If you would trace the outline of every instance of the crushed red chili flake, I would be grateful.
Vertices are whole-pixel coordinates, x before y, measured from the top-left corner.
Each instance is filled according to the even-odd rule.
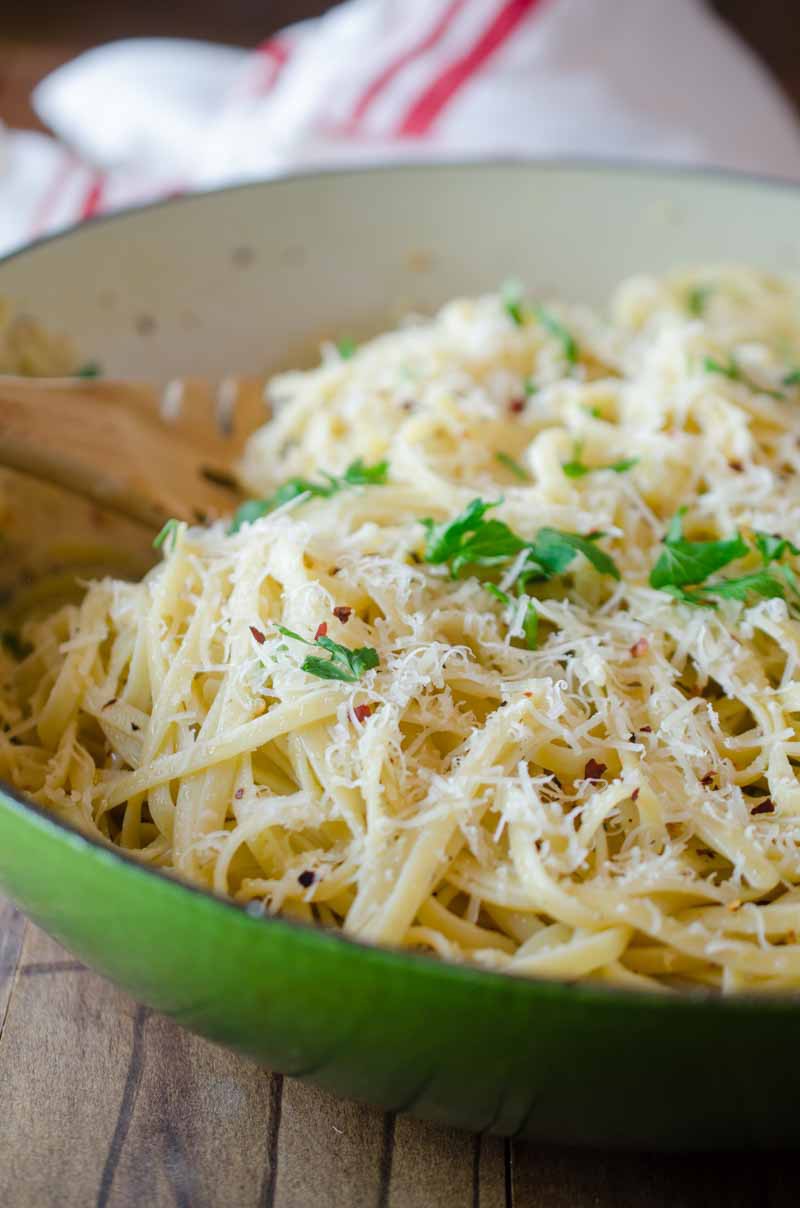
[[[240,787],[235,791],[234,795],[235,799],[240,800],[244,797],[244,788]]]
[[[252,635],[256,642],[260,645],[264,643],[266,639],[264,633],[254,626],[250,626],[250,631]]]
[[[308,888],[314,884],[316,878],[314,872],[310,870],[305,870],[298,875],[298,883],[304,888]]]
[[[314,636],[315,641],[322,637],[327,636],[327,622],[321,622],[318,626]]]
[[[750,811],[751,815],[756,815],[773,813],[775,809],[774,802],[768,798],[755,805]]]
[[[646,654],[649,649],[649,643],[647,639],[641,636],[630,648],[630,653],[632,657],[640,657]]]
[[[648,725],[640,727],[640,733],[652,733],[652,727]]]
[[[354,707],[354,716],[358,722],[362,722],[372,714],[373,706],[369,704],[361,704]]]
[[[595,781],[600,780],[607,769],[607,765],[597,761],[591,757],[586,763],[584,771],[584,778],[588,780]]]
[[[102,706],[102,710],[108,709],[117,703],[117,698],[113,698],[108,701]]]
[[[701,778],[700,784],[706,787],[712,783],[715,777],[715,773],[712,771],[710,771]]]
[[[632,790],[631,795],[631,799],[634,803],[637,801],[640,793],[640,789],[641,788],[637,787]]]
[[[332,609],[333,614],[342,624],[346,624],[352,615],[353,609],[348,606],[337,606]]]
[[[520,414],[525,408],[525,399],[520,397],[515,397],[510,400],[508,406],[509,411],[513,414]]]
[[[738,473],[744,472],[744,466],[742,462],[737,459],[732,459],[734,460],[729,460],[728,464],[730,469]]]

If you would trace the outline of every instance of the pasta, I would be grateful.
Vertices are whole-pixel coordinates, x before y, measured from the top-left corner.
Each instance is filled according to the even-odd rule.
[[[723,267],[625,281],[604,314],[577,305],[538,305],[513,283],[500,294],[450,303],[434,319],[417,319],[356,349],[326,345],[318,369],[281,375],[269,386],[274,416],[249,442],[240,472],[254,503],[204,529],[172,524],[160,535],[163,559],[140,584],[108,579],[90,584],[82,603],[25,624],[15,651],[0,653],[0,774],[64,819],[152,864],[247,905],[385,943],[517,975],[585,979],[648,989],[780,990],[800,987],[800,548],[800,293],[795,285],[745,268]]]

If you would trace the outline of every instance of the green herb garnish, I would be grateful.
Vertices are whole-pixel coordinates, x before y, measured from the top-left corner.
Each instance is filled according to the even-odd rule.
[[[74,375],[75,377],[89,379],[99,377],[102,371],[99,364],[91,361],[85,363],[76,370]]]
[[[691,584],[699,584],[709,575],[748,553],[748,547],[739,533],[728,539],[699,542],[690,541],[683,538],[682,519],[687,509],[682,507],[673,518],[664,540],[664,548],[649,577],[650,586],[658,589],[681,588]]]
[[[319,483],[300,477],[291,478],[281,485],[272,496],[259,500],[250,500],[240,506],[235,512],[228,530],[229,535],[238,532],[244,525],[253,523],[293,499],[302,496],[328,498],[346,487],[364,485],[382,485],[386,483],[389,465],[388,461],[381,461],[371,466],[366,465],[361,457],[348,466],[343,475],[338,477],[325,473],[328,483]]]
[[[530,398],[537,392],[539,388],[532,376],[529,376],[524,379],[523,388],[526,398]]]
[[[526,319],[523,300],[523,286],[517,279],[510,279],[503,283],[501,290],[501,300],[504,309],[515,324],[520,327],[524,326]]]
[[[782,379],[781,385],[788,387],[792,387],[800,385],[800,369],[796,369],[787,373]]]
[[[534,603],[531,601],[526,607],[523,619],[523,631],[528,649],[533,650],[537,649],[538,641],[539,616]],[[485,589],[507,606],[515,606],[515,599],[492,583],[484,583]]]
[[[321,636],[310,642],[296,633],[280,625],[276,625],[277,630],[286,637],[312,647],[316,647],[325,650],[329,656],[328,660],[317,656],[307,656],[302,664],[302,670],[321,678],[352,683],[357,682],[366,671],[379,666],[379,656],[374,648],[366,647],[350,649],[325,636]]]
[[[800,548],[796,547],[791,541],[778,535],[756,530],[755,535],[755,544],[762,557],[765,566],[774,561],[779,561],[785,552],[789,552],[796,556],[800,555]]]
[[[687,308],[690,314],[695,317],[700,317],[704,314],[708,301],[714,290],[714,286],[704,285],[692,287],[687,298]]]
[[[510,471],[521,481],[530,482],[530,476],[525,468],[509,454],[502,451],[495,452],[495,459]]]
[[[421,521],[427,532],[424,561],[434,564],[448,564],[454,579],[465,566],[491,567],[504,564],[524,550],[528,550],[528,556],[520,571],[520,581],[525,582],[535,578],[548,578],[563,572],[578,553],[582,553],[600,572],[619,579],[619,573],[612,559],[593,543],[603,534],[590,537],[546,527],[539,530],[533,541],[526,541],[511,530],[505,522],[492,518],[487,520],[485,516],[490,509],[498,506],[501,501],[487,502],[476,498],[453,521],[437,524],[429,518]]]
[[[596,466],[588,466],[582,460],[582,444],[576,444],[573,453],[573,458],[569,461],[562,464],[562,470],[567,477],[574,478],[582,477],[592,472],[603,470],[608,470],[617,473],[626,472],[638,464],[639,458],[635,457],[622,459],[613,463],[606,463]]]
[[[343,338],[336,342],[337,353],[342,360],[347,360],[352,358],[356,353],[358,346],[356,342],[349,338]]]
[[[664,541],[664,549],[650,575],[650,584],[673,595],[683,602],[697,605],[710,604],[709,596],[747,601],[753,595],[765,598],[785,598],[787,586],[800,597],[800,587],[791,568],[786,565],[775,565],[785,553],[800,554],[800,550],[787,539],[759,531],[755,535],[755,547],[763,558],[760,570],[706,584],[705,579],[712,573],[749,554],[751,550],[740,534],[728,539],[704,542],[691,542],[683,538],[682,527],[683,507],[673,519]]]
[[[174,551],[177,540],[180,524],[177,519],[172,518],[167,521],[154,539],[152,543],[153,548],[157,549],[163,546],[170,552]]]
[[[533,313],[539,323],[553,336],[560,342],[564,357],[571,366],[577,364],[579,357],[578,346],[573,336],[568,330],[552,313],[542,306],[534,307]]]
[[[763,394],[781,401],[785,396],[779,391],[768,388],[748,377],[732,356],[727,364],[717,361],[714,357],[706,356],[703,361],[704,372],[717,374],[745,385],[754,392]]]

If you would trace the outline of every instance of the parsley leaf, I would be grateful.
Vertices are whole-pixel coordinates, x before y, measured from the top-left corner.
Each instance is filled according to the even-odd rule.
[[[524,379],[523,388],[526,398],[530,398],[537,392],[539,388],[532,376],[529,376]]]
[[[690,314],[695,317],[702,316],[706,308],[707,302],[714,291],[714,287],[709,285],[700,285],[692,288],[689,292],[687,299],[687,308]]]
[[[325,473],[328,483],[317,483],[301,477],[290,478],[280,486],[272,496],[259,500],[248,500],[235,511],[228,529],[229,534],[237,533],[245,524],[251,524],[300,495],[327,498],[348,486],[369,485],[384,485],[387,480],[389,463],[384,460],[372,466],[365,465],[361,457],[349,465],[341,477]]]
[[[748,553],[748,547],[740,535],[723,540],[696,542],[683,539],[682,518],[685,508],[679,511],[671,522],[664,540],[664,548],[650,574],[649,581],[651,586],[658,589],[677,588],[700,583],[709,575]]]
[[[89,361],[80,366],[75,372],[74,376],[80,378],[89,379],[99,377],[102,371],[100,365],[96,362]]]
[[[338,341],[336,346],[339,357],[343,360],[351,359],[356,353],[358,346],[356,342],[349,338],[343,338]]]
[[[528,649],[535,650],[538,644],[538,638],[539,616],[534,603],[531,601],[526,607],[523,619],[523,631]],[[511,596],[492,583],[484,583],[485,589],[506,605],[513,606],[515,602]]]
[[[732,356],[727,364],[723,364],[712,357],[706,356],[703,361],[704,372],[718,374],[734,381],[743,383],[751,390],[779,400],[786,398],[780,391],[774,390],[760,384],[747,376]]]
[[[371,466],[365,465],[363,458],[358,458],[347,467],[341,480],[332,479],[331,481],[351,485],[385,485],[387,479],[389,464],[387,460],[380,461]]]
[[[779,597],[783,598],[785,593],[784,585],[768,570],[761,570],[756,572],[733,578],[725,579],[712,584],[705,585],[696,589],[696,594],[702,595],[713,594],[723,598],[728,598],[745,601],[751,593],[767,598]]]
[[[639,461],[638,457],[625,458],[612,463],[606,463],[596,466],[588,466],[582,460],[582,445],[578,443],[574,446],[573,457],[570,461],[562,463],[562,469],[565,475],[570,478],[577,478],[582,477],[594,471],[607,470],[617,473],[623,473],[634,467]]]
[[[568,330],[552,313],[542,306],[536,306],[533,312],[538,322],[561,343],[563,354],[568,363],[572,366],[576,365],[579,358],[578,346],[573,336]]]
[[[796,369],[789,372],[782,378],[781,384],[784,386],[791,387],[800,385],[800,369]]]
[[[524,326],[526,319],[523,301],[523,285],[516,279],[509,279],[501,286],[501,302],[505,311],[515,324],[520,327]]]
[[[756,530],[755,535],[755,543],[758,550],[761,554],[765,566],[771,562],[780,560],[783,555],[787,551],[795,555],[800,555],[800,550],[789,540],[778,535]]]
[[[177,540],[180,523],[176,518],[170,518],[164,525],[152,542],[152,547],[157,549],[163,546],[170,552],[174,551]]]
[[[550,575],[559,574],[568,566],[577,553],[581,553],[600,573],[606,574],[617,580],[621,579],[620,574],[612,558],[594,544],[603,534],[598,533],[590,537],[584,537],[579,534],[547,527],[543,527],[538,532],[534,541],[531,545],[531,557]]]
[[[320,678],[352,683],[357,682],[367,670],[377,667],[380,661],[377,651],[373,648],[367,647],[351,649],[336,642],[326,636],[322,636],[311,642],[283,626],[277,624],[278,631],[285,636],[309,646],[321,648],[327,652],[330,657],[326,659],[316,656],[307,656],[302,663],[302,670]]]
[[[488,510],[499,505],[500,500],[489,503],[476,498],[453,521],[437,524],[429,518],[421,521],[427,532],[424,561],[434,564],[449,563],[454,579],[465,565],[495,566],[506,562],[525,549],[529,550],[528,560],[520,573],[520,580],[524,582],[535,577],[551,577],[564,571],[578,553],[582,553],[601,572],[619,579],[619,573],[612,559],[594,544],[600,533],[593,538],[546,527],[539,530],[533,541],[526,541],[513,532],[503,521],[484,518]]]
[[[495,452],[495,459],[509,470],[521,481],[530,482],[530,476],[525,468],[509,454],[502,451]]]

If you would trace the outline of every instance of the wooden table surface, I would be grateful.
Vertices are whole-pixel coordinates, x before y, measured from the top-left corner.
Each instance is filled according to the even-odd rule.
[[[5,1208],[296,1208],[636,1208],[782,1208],[799,1202],[792,1155],[668,1156],[588,1153],[462,1134],[335,1099],[292,1079],[264,1071],[179,1029],[169,1021],[138,1005],[88,970],[0,899],[0,1207]],[[325,0],[171,0],[84,0],[32,6],[25,0],[3,0],[0,27],[0,117],[10,125],[36,127],[28,101],[31,87],[48,71],[90,45],[123,35],[179,34],[251,45],[285,23],[326,9]],[[800,25],[786,0],[718,0],[715,6],[755,48],[796,103],[800,103]]]

